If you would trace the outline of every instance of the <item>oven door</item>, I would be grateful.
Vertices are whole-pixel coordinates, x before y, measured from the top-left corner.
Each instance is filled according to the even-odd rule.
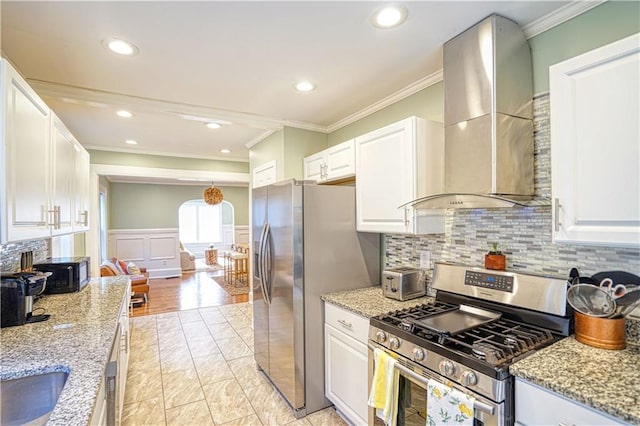
[[[506,424],[506,416],[504,403],[496,403],[449,381],[444,377],[407,359],[392,352],[376,343],[369,341],[368,368],[368,386],[370,392],[373,375],[374,365],[373,349],[377,348],[385,351],[398,359],[396,367],[399,371],[401,385],[409,387],[404,407],[398,407],[398,424],[404,424],[408,426],[418,425],[422,426],[426,425],[427,391],[427,381],[431,379],[444,383],[476,398],[474,409],[474,425],[480,426],[489,425],[502,426]],[[375,410],[369,406],[368,417],[368,426],[384,426],[384,422],[379,418],[375,416]]]

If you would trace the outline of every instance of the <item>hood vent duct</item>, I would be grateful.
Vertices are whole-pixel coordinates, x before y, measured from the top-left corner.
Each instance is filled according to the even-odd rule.
[[[444,194],[434,195],[407,203],[419,209],[438,208],[478,208],[511,207],[515,205],[529,205],[534,193],[533,114],[532,100],[533,96],[532,67],[530,48],[522,31],[516,23],[498,15],[492,15],[445,43],[443,49],[445,162]]]

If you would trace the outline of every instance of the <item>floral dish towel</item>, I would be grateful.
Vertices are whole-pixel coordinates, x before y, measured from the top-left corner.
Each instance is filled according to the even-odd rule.
[[[475,398],[464,393],[433,380],[429,380],[427,392],[427,426],[444,425],[457,425],[472,426],[474,422],[474,404]]]

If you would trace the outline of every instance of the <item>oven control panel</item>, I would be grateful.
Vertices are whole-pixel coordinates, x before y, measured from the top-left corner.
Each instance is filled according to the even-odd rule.
[[[513,290],[514,277],[475,271],[467,270],[465,274],[465,285],[467,285],[485,288],[507,292],[512,292]]]

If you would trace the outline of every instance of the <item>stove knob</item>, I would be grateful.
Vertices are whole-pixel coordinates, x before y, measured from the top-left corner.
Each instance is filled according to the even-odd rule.
[[[377,342],[382,343],[386,341],[387,339],[387,334],[382,331],[378,331],[375,336]]]
[[[448,376],[453,375],[455,371],[455,367],[453,363],[448,360],[444,360],[439,363],[439,369],[442,374],[446,376]]]
[[[414,360],[419,362],[424,360],[425,358],[425,354],[423,350],[419,348],[414,348],[413,351],[413,358]]]
[[[390,347],[393,349],[397,349],[400,347],[401,343],[401,342],[398,338],[394,337],[391,337],[389,343]]]
[[[464,386],[473,386],[477,384],[478,380],[477,375],[472,371],[464,371],[462,375],[461,376],[461,381]]]

